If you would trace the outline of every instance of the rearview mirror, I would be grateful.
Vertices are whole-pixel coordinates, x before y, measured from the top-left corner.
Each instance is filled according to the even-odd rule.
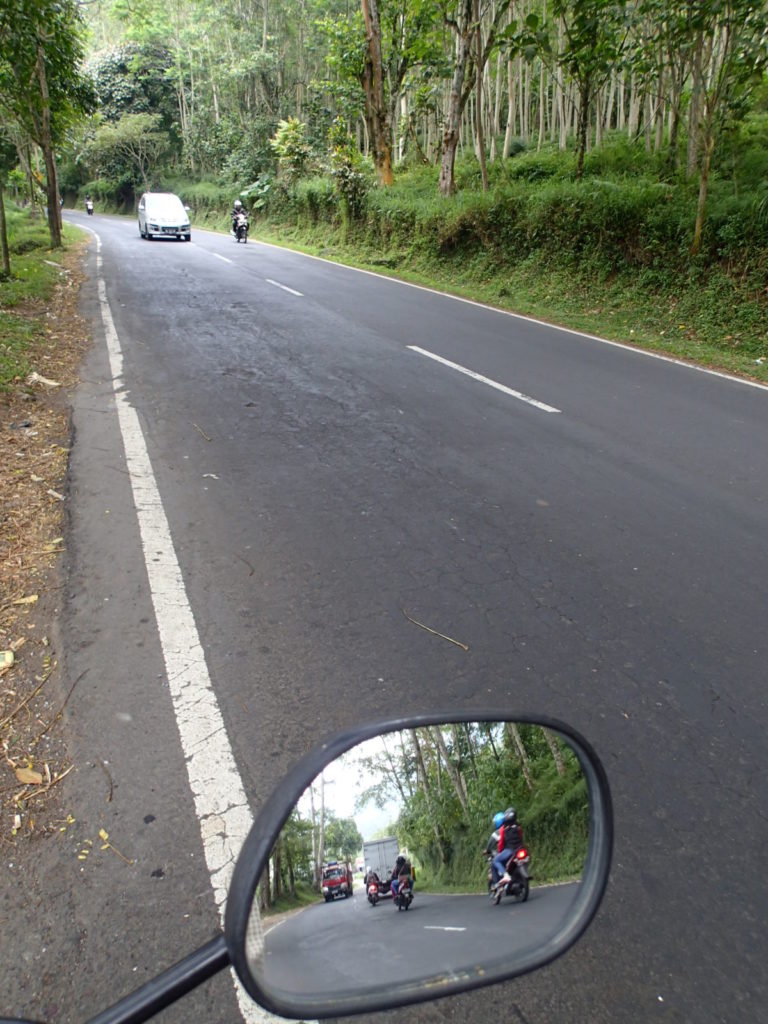
[[[265,1007],[285,1017],[310,1019],[373,1011],[419,1002],[497,982],[533,970],[565,952],[583,933],[599,906],[608,877],[612,842],[612,815],[609,789],[601,763],[585,741],[562,723],[522,716],[514,720],[459,716],[412,718],[343,735],[303,760],[264,809],[246,841],[234,874],[227,907],[226,932],[230,958],[246,990]]]

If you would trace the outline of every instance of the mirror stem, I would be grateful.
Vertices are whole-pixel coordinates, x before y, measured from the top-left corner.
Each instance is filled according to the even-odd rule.
[[[112,1006],[91,1019],[87,1024],[141,1024],[231,964],[225,938],[223,933]]]

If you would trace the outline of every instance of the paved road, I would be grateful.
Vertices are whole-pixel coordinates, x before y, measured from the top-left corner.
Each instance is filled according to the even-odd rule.
[[[270,928],[267,921],[262,980],[269,990],[289,998],[293,991],[322,1001],[342,992],[368,994],[390,989],[395,980],[404,983],[439,978],[510,962],[518,953],[525,954],[552,939],[568,918],[576,892],[575,884],[533,888],[525,904],[506,899],[497,907],[490,904],[485,894],[448,896],[417,893],[408,911],[395,910],[391,900],[383,900],[373,908],[361,893],[356,899],[314,905]],[[374,964],[382,965],[381,972],[371,968]]]
[[[133,222],[96,216],[86,223],[101,236],[101,276],[122,350],[118,406],[137,413],[198,635],[178,628],[175,640],[210,677],[234,760],[254,813],[298,755],[330,732],[402,708],[548,712],[571,722],[594,742],[611,776],[618,841],[611,884],[602,912],[580,947],[545,971],[507,986],[387,1017],[387,1021],[617,1021],[749,1021],[761,1018],[768,993],[764,853],[768,837],[766,756],[768,392],[439,295],[265,246],[195,231],[192,244],[141,241]],[[24,967],[8,979],[12,1008],[62,1021],[78,1020],[215,932],[217,913],[197,822],[200,793],[191,794],[171,701],[178,676],[162,652],[147,576],[170,562],[166,545],[141,543],[100,318],[94,252],[83,311],[93,318],[96,344],[83,369],[74,416],[68,583],[61,613],[67,677],[80,680],[67,709],[77,770],[67,794],[76,824],[41,850],[41,876],[10,958]],[[219,979],[167,1020],[234,1021],[238,1012],[229,979]],[[102,826],[134,866],[99,848],[83,863],[76,852]],[[468,653],[412,625],[402,611],[469,646]],[[221,831],[219,814],[205,814],[206,852]],[[230,763],[206,769],[227,790]]]

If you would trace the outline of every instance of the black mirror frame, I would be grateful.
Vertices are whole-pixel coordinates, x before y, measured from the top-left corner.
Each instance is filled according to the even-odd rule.
[[[336,735],[312,750],[293,769],[263,807],[246,838],[234,870],[225,914],[225,935],[231,963],[248,994],[270,1012],[293,1019],[319,1019],[379,1011],[426,1002],[508,980],[542,967],[563,954],[580,938],[596,914],[607,886],[613,846],[613,814],[610,790],[605,770],[592,746],[569,725],[547,716],[482,710],[470,713],[450,711],[373,723]],[[383,733],[442,724],[509,721],[544,726],[561,736],[574,749],[586,778],[590,800],[590,833],[585,867],[573,912],[564,929],[510,967],[504,965],[476,972],[467,971],[409,990],[397,985],[390,993],[372,996],[354,994],[321,1001],[297,995],[291,1002],[276,998],[260,988],[249,970],[246,955],[246,937],[252,902],[264,867],[283,826],[303,792],[325,766],[356,745]]]

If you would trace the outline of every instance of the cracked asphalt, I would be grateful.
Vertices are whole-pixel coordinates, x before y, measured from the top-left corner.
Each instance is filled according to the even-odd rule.
[[[766,769],[768,391],[274,248],[195,231],[192,245],[140,241],[134,222],[97,216],[90,224],[102,237],[103,276],[125,357],[124,385],[138,413],[227,734],[254,814],[301,754],[335,731],[409,709],[545,713],[570,722],[593,742],[612,782],[617,832],[612,880],[600,915],[580,944],[556,964],[509,985],[385,1016],[389,1022],[515,1019],[526,1022],[758,1021],[767,998]],[[68,679],[84,674],[68,707],[68,739],[75,764],[65,798],[75,822],[41,848],[37,882],[8,953],[24,968],[8,977],[4,1010],[58,1022],[81,1021],[216,933],[217,918],[158,643],[98,312],[93,255],[82,303],[95,331],[75,403],[66,602],[61,626]],[[220,977],[161,1019],[227,1022],[239,1019],[230,980]],[[560,410],[549,414],[409,350],[413,344]],[[99,849],[77,858],[101,827],[132,865]],[[404,613],[469,646],[467,652],[415,626]]]

